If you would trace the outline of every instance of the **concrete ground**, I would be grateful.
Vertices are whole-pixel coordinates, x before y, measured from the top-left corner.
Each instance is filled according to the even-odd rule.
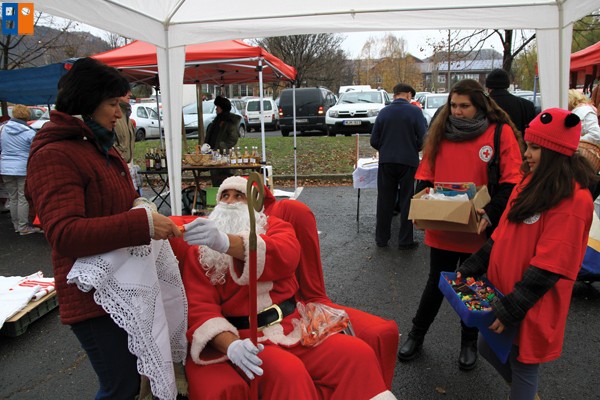
[[[355,307],[396,321],[402,333],[407,333],[428,273],[428,248],[422,244],[423,236],[419,231],[416,235],[422,246],[412,251],[399,251],[393,238],[388,248],[378,248],[374,242],[375,208],[376,190],[361,190],[360,221],[356,222],[357,192],[351,186],[334,187],[305,187],[299,198],[314,210],[319,228],[326,285],[330,297],[337,303]],[[23,335],[16,337],[0,337],[0,399],[93,399],[97,386],[96,377],[83,351],[69,328],[58,322],[58,311],[54,310],[31,325]],[[410,363],[398,363],[392,390],[399,399],[442,399],[471,400],[506,399],[508,395],[506,386],[493,369],[483,360],[471,372],[462,372],[456,367],[460,341],[458,317],[445,301],[441,310],[426,339],[422,356]],[[575,286],[562,357],[558,360],[544,365],[541,370],[540,395],[543,400],[600,399],[597,382],[600,371],[600,283],[588,284],[579,281]],[[41,233],[22,237],[12,231],[9,214],[0,214],[0,276],[25,275],[41,270],[48,276],[52,276],[49,247]],[[397,233],[398,223],[396,217],[392,226]]]

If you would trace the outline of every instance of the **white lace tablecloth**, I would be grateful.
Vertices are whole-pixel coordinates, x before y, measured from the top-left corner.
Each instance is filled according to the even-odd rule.
[[[185,334],[187,327],[187,301],[177,262],[168,241],[164,240],[157,241],[153,240],[150,245],[124,248],[103,254],[78,259],[67,277],[68,283],[77,284],[79,289],[86,292],[95,289],[94,298],[111,316],[114,321],[129,334],[129,349],[138,359],[137,365],[139,373],[149,378],[153,395],[161,399],[176,399],[177,393],[173,362],[183,362],[186,356],[187,344]]]

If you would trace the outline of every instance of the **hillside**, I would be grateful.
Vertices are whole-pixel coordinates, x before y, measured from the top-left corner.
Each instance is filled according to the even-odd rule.
[[[45,26],[39,26],[34,27],[34,35],[16,36],[4,35],[0,36],[0,69],[8,69],[34,67],[50,64],[74,57],[83,57],[106,51],[110,49],[109,43],[102,39],[87,32],[64,31]]]

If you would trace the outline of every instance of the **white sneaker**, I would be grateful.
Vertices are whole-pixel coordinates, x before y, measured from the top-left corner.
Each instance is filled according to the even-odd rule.
[[[29,226],[19,231],[19,234],[22,236],[31,234],[36,233],[40,233],[42,232],[40,228],[34,227]]]

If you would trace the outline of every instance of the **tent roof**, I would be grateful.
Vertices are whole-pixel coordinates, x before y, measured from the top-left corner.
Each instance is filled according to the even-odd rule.
[[[553,29],[559,25],[566,26],[600,7],[598,0],[453,0],[422,0],[418,1],[378,0],[370,2],[362,0],[306,0],[295,2],[276,0],[263,0],[256,2],[232,0],[223,6],[209,7],[205,1],[190,0],[45,0],[36,4],[36,9],[55,15],[75,20],[128,37],[139,39],[164,48],[238,38],[250,38],[325,32],[394,31],[400,30],[497,28],[502,29]]]
[[[571,65],[570,67],[571,71],[585,70],[589,66],[600,65],[600,42],[597,43],[572,54],[571,57]]]
[[[70,69],[70,62],[61,62],[40,67],[6,70],[0,70],[0,100],[6,101],[18,104],[32,105],[43,104],[53,104],[56,100],[58,80]]]
[[[256,69],[259,60],[263,60],[263,81],[293,80],[296,75],[296,69],[290,66],[258,46],[252,46],[238,40],[224,41],[190,45],[186,46],[185,59],[184,83],[200,83],[221,84],[258,82],[258,73]],[[128,45],[92,56],[100,61],[119,69],[133,81],[154,80],[158,75],[156,46],[140,41],[134,41]]]

